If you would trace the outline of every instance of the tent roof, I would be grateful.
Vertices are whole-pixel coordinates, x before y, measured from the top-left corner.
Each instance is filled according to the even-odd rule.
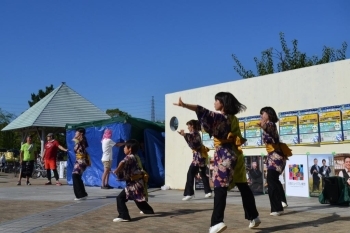
[[[78,128],[99,127],[110,124],[117,123],[129,123],[131,126],[131,138],[134,139],[138,140],[139,142],[143,141],[144,133],[143,131],[146,129],[151,129],[160,132],[164,132],[165,130],[165,125],[160,123],[157,123],[143,119],[139,118],[117,116],[119,117],[115,117],[105,120],[86,122],[81,123],[77,124],[67,124],[66,127],[67,130],[73,130]]]
[[[57,127],[64,128],[68,122],[69,124],[97,120],[108,119],[111,117],[105,113],[79,94],[73,90],[64,83],[63,83],[58,87],[33,106],[27,110],[5,127],[1,131],[12,130],[16,130],[31,127]]]

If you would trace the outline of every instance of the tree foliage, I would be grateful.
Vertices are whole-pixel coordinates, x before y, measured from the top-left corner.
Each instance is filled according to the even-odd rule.
[[[108,109],[106,110],[106,114],[112,117],[122,116],[123,117],[131,117],[131,115],[126,112],[119,110],[121,109],[115,108],[117,109]]]
[[[32,93],[31,96],[31,101],[28,101],[29,106],[31,107],[41,100],[42,99],[47,95],[54,90],[54,88],[52,84],[50,86],[46,86],[45,90],[44,92],[41,88],[38,92],[38,94],[36,94]]]
[[[13,148],[17,148],[20,143],[20,138],[18,134],[18,133],[11,131],[0,131],[0,148],[10,149]],[[0,130],[1,130],[9,124],[16,116],[13,114],[1,109],[0,107]]]
[[[253,57],[256,64],[257,72],[257,76],[260,76],[270,74],[277,72],[281,72],[291,70],[332,62],[346,59],[347,42],[343,42],[341,49],[335,49],[330,47],[324,46],[322,52],[321,58],[314,56],[310,57],[305,54],[307,53],[301,52],[298,48],[298,40],[292,40],[292,49],[289,48],[285,39],[284,33],[279,33],[281,45],[281,51],[271,48],[265,50],[261,52],[261,58]],[[246,70],[241,63],[235,54],[232,54],[232,57],[235,63],[234,68],[237,73],[243,78],[251,78],[256,76],[252,70]]]

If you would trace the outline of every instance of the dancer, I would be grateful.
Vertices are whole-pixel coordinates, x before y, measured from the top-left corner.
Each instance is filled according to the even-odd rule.
[[[279,179],[279,177],[284,170],[288,157],[292,155],[291,151],[286,144],[280,143],[276,123],[278,122],[278,118],[276,113],[274,109],[270,107],[265,107],[260,110],[261,119],[258,124],[263,130],[263,142],[265,143],[267,152],[268,154],[266,162],[267,168],[267,172],[268,194],[270,200],[271,210],[270,216],[280,216],[283,212],[283,206],[287,206],[284,190],[282,185]]]
[[[134,155],[138,152],[138,141],[132,139],[125,142],[124,152],[126,156],[119,164],[117,168],[114,172],[120,180],[122,178],[126,180],[126,186],[116,198],[117,204],[117,209],[119,214],[117,218],[113,219],[113,222],[125,222],[131,220],[128,209],[125,203],[129,200],[133,200],[137,206],[141,211],[140,214],[155,214],[152,208],[145,199],[144,192],[144,184],[145,186],[144,177],[144,173],[138,165],[137,160]]]
[[[209,149],[202,144],[201,136],[199,132],[201,130],[201,126],[198,120],[189,120],[186,124],[190,133],[184,133],[184,129],[177,132],[182,135],[193,152],[193,159],[189,167],[187,175],[187,179],[184,192],[185,197],[181,200],[186,201],[192,199],[194,194],[194,178],[200,171],[200,175],[203,181],[204,188],[205,198],[210,198],[212,195],[212,191],[209,184],[209,179],[206,174],[206,170],[208,154]]]
[[[116,142],[115,142],[111,139],[112,135],[112,130],[108,129],[107,128],[104,132],[103,137],[101,142],[102,144],[102,158],[101,160],[104,168],[104,172],[102,176],[102,182],[101,189],[113,189],[113,187],[108,184],[110,171],[111,171],[111,167],[113,158],[113,155],[112,150],[113,146],[117,146]]]
[[[219,92],[215,97],[215,101],[214,106],[216,111],[220,111],[220,113],[216,113],[208,110],[201,106],[190,104],[185,104],[180,97],[178,103],[173,104],[196,112],[198,118],[203,128],[209,135],[214,137],[214,145],[215,145],[213,178],[214,188],[214,207],[211,219],[211,226],[208,233],[216,233],[224,231],[227,227],[223,222],[228,188],[232,181],[234,168],[237,162],[237,156],[233,150],[243,144],[243,138],[231,133],[232,129],[231,126],[235,126],[234,132],[239,131],[238,123],[236,124],[232,124],[233,120],[239,122],[235,115],[240,112],[245,110],[247,108],[237,100],[231,93],[225,92]]]
[[[84,184],[82,180],[82,177],[83,173],[90,164],[90,159],[86,149],[88,147],[88,143],[86,138],[85,135],[86,132],[84,128],[78,128],[76,131],[75,136],[73,140],[75,142],[74,151],[76,154],[76,159],[72,173],[73,187],[76,198],[74,200],[78,201],[81,200],[86,200],[86,199],[88,195],[86,192]]]

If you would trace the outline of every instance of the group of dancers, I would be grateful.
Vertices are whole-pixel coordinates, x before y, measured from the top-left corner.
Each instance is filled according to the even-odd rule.
[[[224,222],[224,214],[226,205],[227,191],[236,186],[240,192],[246,219],[250,221],[249,228],[254,228],[259,226],[261,222],[256,206],[254,196],[248,185],[242,147],[246,140],[241,134],[238,121],[236,114],[246,110],[246,106],[241,103],[230,92],[220,92],[215,95],[214,107],[216,112],[211,111],[199,105],[184,103],[180,97],[178,102],[173,104],[194,111],[199,119],[187,121],[187,126],[190,133],[185,133],[183,129],[177,132],[184,137],[188,145],[193,150],[193,159],[188,170],[183,200],[187,201],[193,198],[194,192],[193,185],[194,177],[200,172],[203,181],[205,196],[207,198],[211,197],[212,193],[206,173],[207,154],[208,150],[202,143],[199,131],[203,130],[214,137],[214,147],[215,147],[212,179],[214,186],[214,205],[209,233],[220,233],[227,229],[227,227]],[[260,110],[261,119],[258,125],[263,131],[263,142],[265,143],[268,154],[266,162],[267,170],[268,193],[271,207],[271,216],[278,216],[282,214],[287,203],[283,187],[279,179],[280,174],[284,171],[287,158],[292,155],[290,150],[286,144],[280,142],[276,124],[279,120],[274,109],[270,107],[265,107]]]
[[[206,166],[208,159],[208,149],[203,144],[199,133],[202,129],[214,138],[215,147],[213,172],[211,177],[214,185],[214,204],[209,233],[216,233],[223,232],[227,227],[224,222],[224,215],[226,204],[227,192],[235,186],[239,189],[241,196],[246,219],[249,220],[249,228],[255,228],[261,224],[253,193],[248,185],[242,147],[246,140],[241,134],[236,114],[246,110],[246,106],[241,103],[230,92],[220,92],[215,95],[214,107],[216,112],[211,111],[199,105],[184,103],[181,98],[174,105],[195,111],[198,119],[187,121],[188,133],[181,129],[178,133],[183,136],[193,153],[193,159],[188,170],[183,200],[187,201],[193,198],[194,193],[193,184],[195,177],[199,172],[203,180],[206,199],[212,197],[212,191],[209,184],[209,179],[206,175]],[[152,208],[147,201],[147,183],[148,175],[142,168],[137,155],[139,145],[137,141],[132,139],[122,143],[108,143],[106,150],[110,155],[113,146],[124,146],[125,157],[118,165],[114,172],[119,178],[126,180],[126,188],[116,197],[118,216],[112,222],[125,222],[131,219],[125,203],[129,200],[133,200],[139,209],[141,214],[155,214]],[[261,119],[258,125],[263,131],[263,138],[268,154],[266,162],[267,172],[268,193],[271,207],[271,216],[278,216],[282,214],[287,203],[283,187],[279,179],[280,174],[284,171],[287,158],[291,155],[291,151],[286,144],[280,142],[276,125],[278,118],[274,109],[270,107],[265,107],[260,110]],[[86,149],[88,145],[85,135],[85,129],[81,128],[76,131],[74,139],[75,143],[74,150],[76,154],[76,160],[73,171],[73,186],[76,200],[84,200],[87,196],[81,175],[89,164],[89,158]],[[103,139],[110,138],[111,132],[106,131]],[[104,175],[103,186],[108,186]],[[110,167],[107,162],[103,161],[104,166]]]

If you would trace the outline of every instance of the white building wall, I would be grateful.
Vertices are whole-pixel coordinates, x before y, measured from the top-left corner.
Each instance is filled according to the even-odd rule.
[[[196,119],[195,112],[173,105],[181,97],[184,102],[190,104],[197,104],[214,111],[214,97],[216,93],[223,91],[231,92],[239,101],[247,106],[247,110],[236,117],[244,117],[258,115],[261,108],[267,106],[273,107],[277,113],[281,112],[322,107],[345,104],[350,103],[350,59],[347,60],[284,72],[258,77],[203,87],[174,93],[166,94],[165,99],[166,136],[165,163],[165,184],[170,186],[173,189],[184,189],[187,171],[192,159],[192,151],[187,145],[184,139],[178,133],[171,130],[170,125],[170,119],[175,116],[179,122],[179,129],[183,129],[187,130],[186,122],[192,119]],[[333,145],[309,146],[292,146],[293,154],[305,154],[308,152],[311,154],[321,153],[322,154],[335,152],[340,153],[350,152],[350,144],[337,144]],[[264,148],[247,149],[243,151],[245,155],[259,155],[267,153]]]

